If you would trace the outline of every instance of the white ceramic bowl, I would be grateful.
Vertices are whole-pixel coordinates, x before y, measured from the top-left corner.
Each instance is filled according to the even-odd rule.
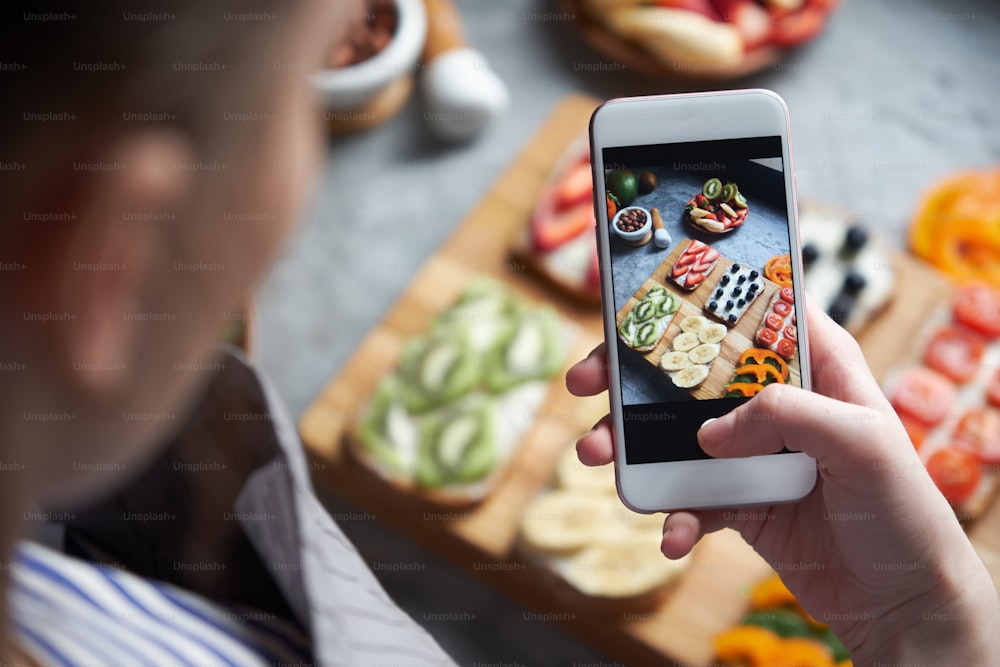
[[[383,50],[371,58],[347,67],[322,70],[313,74],[312,79],[327,109],[335,111],[348,111],[361,109],[374,99],[376,95],[399,77],[415,71],[418,58],[423,48],[427,32],[427,16],[422,0],[395,0],[398,13],[398,23],[395,36]]]
[[[612,220],[612,227],[615,233],[624,240],[630,243],[636,243],[641,241],[649,234],[652,227],[652,220],[650,211],[644,208],[636,206],[628,206],[618,210]],[[618,225],[619,217],[625,212],[631,210],[637,210],[643,212],[646,217],[645,223],[639,230],[631,232],[623,231]]]

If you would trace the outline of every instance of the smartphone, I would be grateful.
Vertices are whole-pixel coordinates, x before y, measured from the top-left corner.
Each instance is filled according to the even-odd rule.
[[[802,296],[802,267],[787,107],[777,94],[762,89],[612,99],[597,109],[591,119],[590,134],[605,337],[607,345],[617,484],[621,501],[637,512],[767,504],[802,499],[815,486],[816,461],[802,453],[785,451],[771,455],[731,459],[712,459],[698,445],[697,432],[704,422],[732,410],[775,381],[810,389],[808,342]]]

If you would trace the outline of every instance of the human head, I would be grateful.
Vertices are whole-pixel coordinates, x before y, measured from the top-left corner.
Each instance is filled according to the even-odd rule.
[[[40,11],[31,2],[11,1],[0,35],[0,62],[18,66],[5,74],[0,161],[9,167],[0,174],[1,262],[13,270],[0,272],[0,353],[12,371],[0,374],[0,459],[24,468],[5,488],[28,487],[34,497],[76,498],[108,483],[87,464],[108,463],[112,472],[134,471],[181,420],[206,373],[188,369],[208,357],[225,321],[261,277],[296,216],[318,158],[322,139],[308,79],[334,41],[344,3],[328,0],[214,2],[210,0],[164,0],[152,11],[124,0],[73,2]]]

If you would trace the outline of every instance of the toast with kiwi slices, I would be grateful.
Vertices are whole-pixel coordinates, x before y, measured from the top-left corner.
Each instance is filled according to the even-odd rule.
[[[549,382],[562,369],[565,360],[566,328],[552,308],[530,304],[499,283],[482,277],[470,284],[454,305],[437,315],[425,332],[406,342],[397,367],[379,382],[348,443],[354,457],[390,485],[434,504],[459,505],[475,503],[485,497],[506,466],[531,419],[548,394]]]
[[[638,352],[646,353],[654,349],[662,337],[674,315],[680,307],[680,299],[662,286],[655,286],[647,291],[645,295],[633,305],[623,318],[618,327],[619,338],[627,345]]]

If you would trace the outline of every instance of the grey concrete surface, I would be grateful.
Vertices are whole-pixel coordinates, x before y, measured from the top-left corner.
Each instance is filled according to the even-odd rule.
[[[394,120],[373,132],[331,142],[319,189],[304,220],[259,294],[258,360],[298,416],[407,285],[411,277],[459,223],[563,95],[579,90],[598,97],[683,91],[717,86],[650,81],[623,70],[609,71],[608,62],[577,39],[573,19],[549,20],[553,6],[544,0],[458,0],[469,39],[484,53],[512,90],[512,109],[473,144],[443,149],[425,134],[420,106],[415,98]],[[904,246],[904,231],[923,188],[951,170],[1000,162],[1000,39],[1000,4],[965,0],[844,0],[822,37],[764,72],[727,84],[732,87],[767,87],[782,95],[790,107],[799,195],[848,206],[895,245]],[[373,521],[345,521],[344,527],[372,563],[417,562],[427,565],[422,571],[378,572],[390,593],[434,634],[461,664],[574,665],[615,664],[551,623],[530,620],[522,610]],[[475,619],[455,622],[432,621],[434,611],[475,614]],[[327,504],[337,513],[349,507],[331,496]]]

